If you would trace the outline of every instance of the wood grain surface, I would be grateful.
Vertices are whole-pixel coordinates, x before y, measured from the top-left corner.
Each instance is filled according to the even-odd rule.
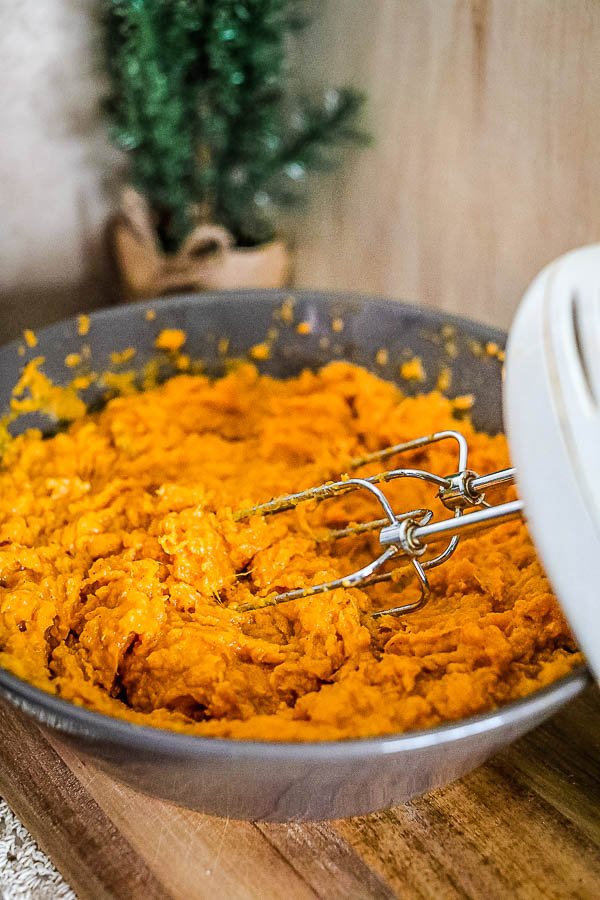
[[[295,824],[246,823],[202,815],[138,793],[112,780],[2,700],[0,704],[0,792],[83,900],[154,900],[203,900],[209,898],[280,900],[367,898],[532,898],[577,898],[595,900],[600,894],[600,692],[592,687],[551,720],[460,781],[403,806],[364,817],[321,823]]]
[[[367,93],[366,122],[374,136],[373,148],[347,156],[339,175],[312,183],[319,191],[298,234],[297,285],[362,291],[422,302],[506,327],[526,287],[541,268],[563,252],[600,239],[600,4],[595,0],[417,0],[328,0],[313,4],[314,22],[299,44],[299,68],[306,86],[352,83]]]

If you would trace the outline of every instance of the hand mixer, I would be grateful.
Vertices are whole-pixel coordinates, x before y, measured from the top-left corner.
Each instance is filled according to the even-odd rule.
[[[455,441],[457,449],[457,471],[446,476],[415,468],[393,468],[365,478],[352,475],[237,512],[238,520],[290,510],[305,501],[321,502],[351,491],[368,491],[379,502],[385,517],[326,533],[322,539],[328,541],[378,530],[382,552],[368,564],[342,578],[269,596],[259,601],[261,606],[278,604],[340,588],[361,587],[398,579],[398,570],[380,571],[389,561],[400,558],[412,565],[422,588],[417,602],[374,612],[373,616],[406,614],[421,608],[428,598],[427,571],[445,562],[456,550],[460,537],[525,514],[535,543],[557,595],[596,674],[600,676],[600,624],[594,626],[600,605],[598,578],[600,571],[600,244],[566,254],[543,270],[526,293],[510,332],[507,351],[504,396],[505,417],[514,468],[481,475],[468,468],[468,447],[464,436],[456,431],[441,431],[352,460],[349,465],[351,473],[369,463],[380,462],[440,441]],[[380,485],[401,478],[417,478],[436,486],[438,499],[454,516],[436,521],[430,508],[395,513]],[[488,489],[517,482],[521,499],[490,506],[485,497]],[[429,542],[448,541],[441,552],[423,562]]]

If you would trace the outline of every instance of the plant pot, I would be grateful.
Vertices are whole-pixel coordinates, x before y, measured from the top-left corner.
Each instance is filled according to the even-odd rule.
[[[277,240],[251,248],[236,248],[229,232],[220,226],[208,224],[197,225],[176,254],[165,254],[160,247],[147,203],[134,189],[128,187],[123,193],[120,213],[112,223],[111,234],[113,251],[120,278],[122,300],[129,302],[188,291],[222,290],[240,288],[279,288],[286,285],[290,271],[290,254],[283,241]]]
[[[254,247],[231,247],[224,252],[220,258],[220,264],[207,274],[202,286],[205,290],[213,290],[243,288],[281,288],[287,283],[290,267],[290,256],[287,246],[279,239]]]

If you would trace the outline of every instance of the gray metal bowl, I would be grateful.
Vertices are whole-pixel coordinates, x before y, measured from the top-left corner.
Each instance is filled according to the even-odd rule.
[[[580,692],[588,680],[583,667],[542,690],[498,710],[425,731],[367,739],[302,744],[274,743],[201,738],[135,725],[81,708],[41,691],[0,669],[0,692],[111,775],[143,791],[204,812],[235,818],[280,821],[331,818],[362,814],[399,803],[443,785],[475,768],[497,751],[543,721]],[[34,354],[46,357],[44,369],[57,384],[66,382],[70,374],[63,364],[66,354],[79,351],[83,342],[89,344],[95,370],[110,369],[110,351],[135,346],[137,366],[154,357],[154,338],[163,327],[182,328],[187,334],[186,351],[205,362],[208,373],[218,374],[222,365],[217,346],[220,337],[230,338],[229,355],[243,355],[275,325],[281,330],[270,359],[260,364],[262,370],[278,376],[291,376],[306,367],[315,368],[337,357],[374,369],[377,350],[388,349],[388,365],[375,367],[384,377],[395,379],[399,361],[415,354],[421,357],[429,379],[417,389],[432,388],[442,365],[452,364],[454,394],[475,394],[474,422],[492,433],[502,428],[500,365],[489,356],[473,354],[473,341],[504,343],[505,335],[498,330],[448,315],[386,300],[347,295],[295,292],[295,321],[310,321],[310,335],[301,335],[276,319],[286,292],[242,291],[215,295],[185,296],[93,313],[88,336],[81,338],[74,319],[41,330]],[[15,342],[0,350],[0,396],[6,404],[23,362]],[[49,425],[36,416],[29,416],[18,425]],[[343,332],[331,331],[332,319],[343,319]],[[99,399],[98,389],[89,389],[89,402]],[[144,314],[151,307],[157,314],[152,322]],[[455,336],[441,333],[445,325],[455,330]]]

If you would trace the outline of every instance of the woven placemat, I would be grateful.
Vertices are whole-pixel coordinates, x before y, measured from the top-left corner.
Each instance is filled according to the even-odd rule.
[[[31,836],[4,801],[0,797],[0,900],[77,900],[76,896]]]

